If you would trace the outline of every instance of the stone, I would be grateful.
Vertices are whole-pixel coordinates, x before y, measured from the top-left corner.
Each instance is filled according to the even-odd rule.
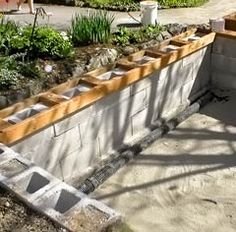
[[[167,31],[173,36],[178,35],[185,31],[186,29],[187,28],[183,25],[175,23],[176,24],[170,24],[166,27],[168,28]]]
[[[125,55],[129,55],[136,52],[138,50],[134,47],[130,46],[126,46],[122,48],[122,54]]]
[[[97,56],[93,57],[89,60],[88,65],[85,67],[89,70],[97,69],[98,68],[107,65],[107,64],[115,62],[115,61],[118,57],[118,53],[117,50],[113,49],[105,48],[103,49],[101,49],[101,50]]]
[[[169,39],[173,36],[167,31],[163,31],[161,34],[163,38],[163,40]]]

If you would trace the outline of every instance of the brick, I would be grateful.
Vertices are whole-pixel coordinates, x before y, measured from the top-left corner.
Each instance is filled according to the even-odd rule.
[[[57,185],[60,181],[47,172],[41,168],[34,166],[21,173],[20,174],[13,177],[2,182],[5,187],[9,190],[13,192],[18,195],[19,198],[23,200],[27,203],[33,204],[35,200],[39,198],[55,185]]]
[[[92,113],[93,115],[94,107],[92,106],[89,107],[84,109],[72,115],[70,115],[61,121],[55,124],[54,125],[54,130],[55,136],[58,136],[75,127],[79,125],[78,124],[82,123],[88,119],[91,115]]]

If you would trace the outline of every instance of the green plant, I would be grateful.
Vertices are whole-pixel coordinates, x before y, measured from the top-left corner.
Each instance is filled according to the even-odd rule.
[[[17,71],[15,70],[10,70],[5,68],[1,68],[3,69],[0,69],[0,89],[6,90],[4,89],[10,89],[12,87],[17,85],[18,83],[18,79],[19,75]]]
[[[98,12],[88,13],[88,16],[80,15],[79,14],[72,18],[71,28],[69,32],[70,35],[73,43],[76,45],[85,45],[93,43],[106,43],[109,41],[111,34],[111,25],[114,20],[114,16],[104,11],[100,11]]]
[[[17,70],[17,63],[15,59],[13,57],[9,56],[4,56],[6,57],[0,57],[0,89],[8,89],[13,86],[16,86],[18,82],[18,79],[20,75]]]
[[[71,53],[72,49],[72,45],[69,39],[64,36],[58,31],[50,27],[46,26],[40,27],[36,27],[33,36],[32,41],[30,41],[31,37],[32,29],[31,25],[18,30],[17,34],[10,39],[8,44],[8,48],[11,54],[19,52],[29,52],[31,56],[36,57],[45,57],[62,58],[66,57]]]
[[[71,53],[72,49],[72,45],[69,39],[70,38],[66,38],[61,34],[57,30],[47,26],[43,27],[39,27],[35,29],[35,31],[31,47],[33,54],[35,54],[41,56],[51,56],[55,58],[62,58],[66,57]]]
[[[17,36],[18,28],[18,26],[14,21],[7,19],[6,20],[4,16],[2,16],[0,20],[0,52],[6,55],[9,54],[9,46],[11,39]]]
[[[131,29],[124,27],[119,28],[118,31],[113,34],[113,38],[112,42],[115,44],[123,46],[136,43],[145,42],[152,39],[156,39],[164,29],[165,28],[159,25],[158,25],[156,26],[148,26],[142,27],[139,29],[133,30],[135,29]]]

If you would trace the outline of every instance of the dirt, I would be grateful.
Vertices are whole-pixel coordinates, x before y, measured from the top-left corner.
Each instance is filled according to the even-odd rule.
[[[27,207],[20,201],[14,196],[9,194],[8,192],[1,188],[0,189],[0,231],[3,232],[30,232],[28,231],[35,232],[68,232],[64,229],[55,224],[45,217]]]
[[[76,227],[75,231],[87,232],[94,231],[98,232],[102,231],[108,220],[109,216],[101,211],[98,210],[92,206],[88,206],[84,208],[78,213],[80,214],[76,214],[71,217],[69,222],[68,223],[72,225],[75,229]]]

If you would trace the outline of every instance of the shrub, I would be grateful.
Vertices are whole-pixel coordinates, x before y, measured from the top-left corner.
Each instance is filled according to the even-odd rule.
[[[104,11],[90,13],[86,16],[81,15],[77,15],[72,19],[71,28],[69,32],[71,36],[72,42],[76,45],[85,45],[93,43],[105,43],[109,41],[111,34],[111,25],[114,20],[114,16]]]
[[[160,26],[148,26],[135,30],[134,30],[124,27],[119,28],[118,31],[113,34],[113,38],[112,42],[115,44],[123,46],[127,45],[132,44],[143,42],[154,39],[157,39],[161,32],[162,31],[164,30],[164,27]]]
[[[13,37],[17,36],[18,29],[18,25],[13,21],[11,20],[7,20],[3,17],[1,17],[0,26],[0,52],[6,55],[7,54],[9,54],[9,46],[10,42]]]
[[[72,49],[72,45],[69,39],[70,38],[67,38],[62,34],[56,30],[50,27],[39,27],[35,29],[35,31],[31,47],[33,53],[37,54],[40,56],[51,56],[57,58],[62,58],[66,57],[70,54]]]
[[[71,42],[68,37],[58,31],[57,30],[47,26],[36,27],[34,33],[33,37],[31,42],[32,26],[20,27],[13,21],[7,20],[3,17],[0,22],[0,52],[6,55],[8,54],[12,54],[26,52],[30,52],[33,57],[45,57],[62,58],[66,57],[70,54],[72,50],[72,46]]]
[[[18,83],[18,79],[20,76],[20,75],[17,70],[17,63],[15,59],[11,57],[7,56],[9,57],[0,57],[0,89],[9,89],[12,87],[17,85]]]

